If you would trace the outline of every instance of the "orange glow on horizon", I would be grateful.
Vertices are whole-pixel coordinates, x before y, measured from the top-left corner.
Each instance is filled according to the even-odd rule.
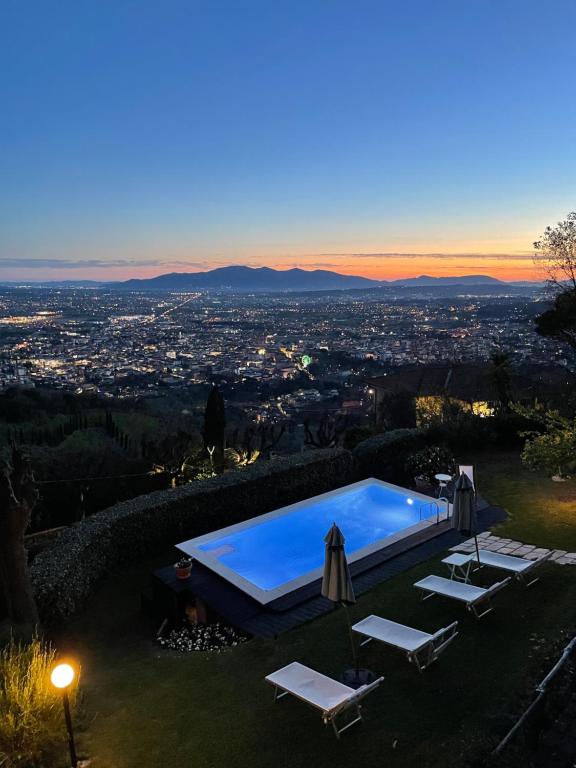
[[[263,261],[252,259],[245,265],[252,267],[269,267],[279,270],[286,270],[296,267],[306,270],[322,269],[348,275],[361,276],[377,280],[391,281],[424,275],[436,277],[482,274],[506,281],[522,280],[531,281],[544,280],[544,275],[528,256],[525,260],[501,258],[497,260],[467,259],[464,264],[459,257],[440,259],[423,257],[404,261],[400,259],[389,260],[384,258],[380,261],[371,258],[368,264],[362,260],[321,264],[292,257],[289,264],[271,259]],[[10,271],[18,275],[8,275],[4,270],[0,271],[0,279],[13,281],[66,280],[120,281],[134,278],[139,279],[151,278],[171,272],[202,272],[225,266],[240,266],[244,263],[239,260],[224,260],[199,266],[182,262],[176,265],[169,263],[151,266],[105,266],[82,268],[22,268]]]
[[[425,275],[436,277],[458,276],[480,274],[486,275],[506,281],[525,280],[534,281],[543,280],[543,275],[529,256],[524,260],[512,259],[484,260],[480,258],[476,261],[471,259],[464,263],[457,257],[440,260],[422,257],[417,259],[413,259],[408,263],[398,260],[394,264],[383,259],[381,263],[372,263],[368,265],[364,262],[350,263],[341,266],[327,267],[343,274],[354,275],[359,275],[378,280],[394,280],[403,279]],[[276,268],[286,268],[278,264]],[[302,269],[307,267],[302,263]],[[309,267],[313,269],[319,267]]]
[[[282,271],[296,267],[307,270],[321,269],[349,275],[365,276],[372,279],[389,281],[419,276],[424,274],[437,277],[483,274],[507,281],[516,280],[535,281],[545,279],[542,270],[534,261],[532,252],[526,248],[528,237],[511,240],[458,243],[462,250],[455,252],[455,243],[437,243],[425,250],[421,244],[405,243],[384,247],[365,243],[358,247],[349,243],[342,247],[334,243],[317,245],[313,248],[287,248],[282,253],[277,243],[265,246],[235,248],[230,245],[220,253],[196,254],[192,248],[181,247],[145,249],[137,255],[129,253],[111,255],[110,250],[99,258],[93,252],[85,267],[82,260],[71,257],[43,265],[42,259],[36,259],[33,265],[23,260],[21,266],[13,261],[10,267],[0,267],[0,280],[76,280],[119,281],[134,278],[146,279],[171,272],[202,272],[225,266],[271,267]]]

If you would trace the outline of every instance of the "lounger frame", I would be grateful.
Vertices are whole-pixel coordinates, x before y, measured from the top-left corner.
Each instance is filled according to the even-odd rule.
[[[336,738],[339,739],[341,734],[354,725],[362,721],[362,709],[361,700],[384,681],[383,676],[355,690],[350,687],[350,697],[330,709],[326,709],[310,701],[296,691],[271,680],[267,676],[266,680],[274,686],[274,703],[289,694],[315,709],[321,711],[322,722],[326,725],[331,725]],[[354,709],[355,717],[340,728],[336,719],[350,709]],[[308,668],[309,673],[325,677]]]
[[[552,554],[552,550],[541,557],[532,561],[512,555],[501,555],[501,557],[508,557],[523,561],[528,564],[523,570],[517,571],[506,567],[505,563],[491,562],[485,563],[479,562],[474,555],[471,559],[473,570],[477,571],[484,567],[493,568],[497,570],[502,570],[510,574],[511,577],[522,584],[526,587],[531,586],[540,580],[540,576],[535,576],[528,581],[527,579],[537,567],[548,560]],[[491,555],[499,556],[498,552],[493,553],[485,550]],[[481,557],[484,550],[480,550]]]
[[[478,619],[482,618],[493,610],[492,599],[495,594],[509,584],[511,577],[495,583],[488,588],[475,587],[475,589],[482,589],[482,593],[473,599],[467,600],[456,592],[448,590],[448,585],[471,586],[475,585],[466,585],[446,579],[442,577],[436,577],[446,583],[446,591],[434,590],[432,587],[422,586],[420,581],[413,585],[425,592],[421,600],[426,600],[436,596],[452,599],[465,603],[466,609]]]
[[[424,640],[420,646],[414,649],[409,649],[396,642],[379,637],[369,635],[367,631],[363,630],[359,630],[353,627],[354,631],[365,636],[364,640],[360,642],[360,646],[364,646],[373,641],[379,642],[404,652],[409,662],[414,663],[420,673],[437,660],[442,653],[450,644],[454,640],[458,633],[458,620],[446,627],[442,628],[433,634],[428,634],[428,640]],[[412,629],[410,626],[405,629]]]

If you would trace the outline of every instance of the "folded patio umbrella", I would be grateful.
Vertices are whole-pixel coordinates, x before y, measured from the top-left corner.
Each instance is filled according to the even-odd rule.
[[[348,629],[353,655],[354,669],[346,671],[341,678],[345,683],[352,687],[359,687],[374,679],[374,675],[368,670],[360,670],[351,622],[347,607],[356,601],[344,548],[345,539],[338,526],[334,523],[325,538],[325,561],[321,592],[323,596],[335,603],[339,603],[345,610]]]
[[[323,596],[336,603],[349,604],[354,604],[356,601],[344,548],[345,538],[335,522],[324,539],[326,545],[324,569],[321,592]]]
[[[477,519],[475,501],[475,494],[473,485],[470,479],[466,474],[462,473],[458,478],[454,487],[453,514],[453,527],[466,535],[473,535],[475,543],[478,563],[480,562],[479,551],[477,536]]]

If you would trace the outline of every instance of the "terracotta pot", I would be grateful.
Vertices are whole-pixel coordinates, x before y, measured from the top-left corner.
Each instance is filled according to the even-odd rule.
[[[184,567],[179,567],[175,565],[174,567],[176,576],[177,579],[184,580],[189,578],[191,574],[192,565]]]

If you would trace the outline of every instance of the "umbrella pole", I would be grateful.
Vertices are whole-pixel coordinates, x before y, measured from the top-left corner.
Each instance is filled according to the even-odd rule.
[[[480,562],[479,547],[478,542],[477,535],[475,532],[474,537],[476,552],[476,554],[478,566],[478,569],[480,566]]]
[[[342,607],[344,608],[350,640],[352,652],[354,666],[357,676],[359,672],[359,661],[354,639],[351,622],[347,605],[345,603],[341,603]]]

